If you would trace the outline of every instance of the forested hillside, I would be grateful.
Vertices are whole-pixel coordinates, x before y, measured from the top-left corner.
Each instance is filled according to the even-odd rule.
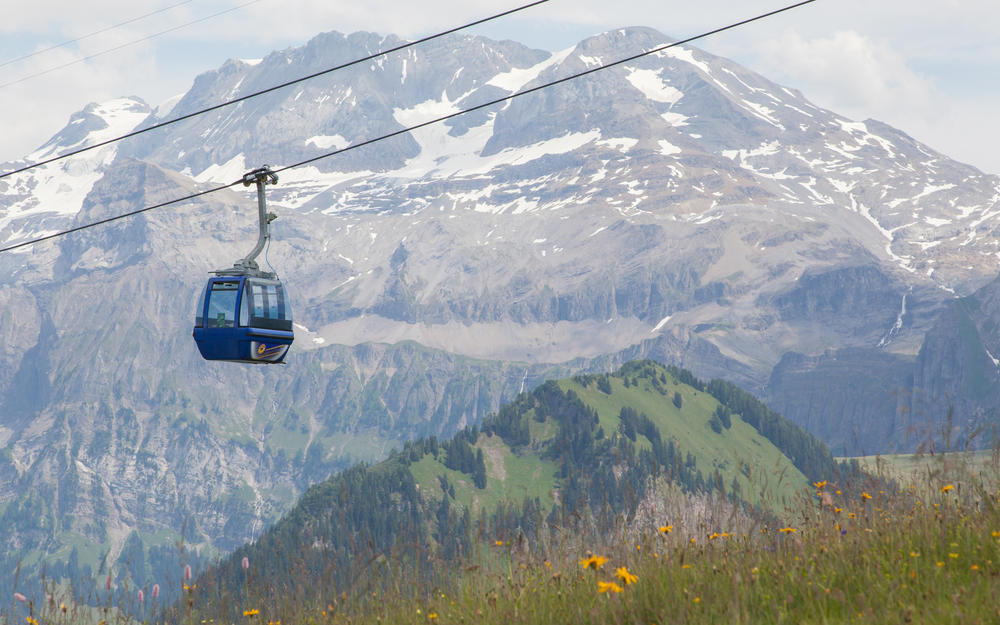
[[[812,480],[837,480],[857,468],[838,464],[824,445],[740,389],[723,381],[701,382],[685,370],[642,361],[629,363],[612,374],[586,375],[549,382],[505,405],[479,427],[468,427],[446,442],[430,436],[407,444],[381,464],[356,466],[308,490],[297,506],[254,544],[243,547],[197,582],[198,592],[190,598],[204,609],[235,609],[230,600],[249,587],[240,568],[243,557],[254,562],[254,593],[285,595],[296,601],[323,602],[329,594],[367,592],[387,575],[401,575],[433,587],[444,567],[469,559],[494,542],[541,547],[542,534],[584,526],[601,532],[632,523],[670,523],[670,519],[638,518],[640,504],[652,496],[654,484],[669,484],[679,496],[711,495],[725,499],[759,518],[779,519],[789,506],[803,502]]]

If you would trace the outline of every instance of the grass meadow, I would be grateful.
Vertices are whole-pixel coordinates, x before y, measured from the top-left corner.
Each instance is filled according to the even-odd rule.
[[[890,490],[866,490],[864,486],[816,482],[814,492],[779,522],[766,522],[741,513],[727,500],[683,499],[678,492],[662,493],[672,505],[650,506],[611,538],[598,539],[593,531],[551,531],[534,543],[492,536],[474,559],[453,568],[436,588],[421,587],[401,573],[362,571],[351,593],[322,588],[310,598],[256,592],[253,562],[247,562],[245,587],[225,601],[243,616],[225,618],[213,606],[197,607],[197,586],[191,582],[168,622],[197,624],[296,625],[383,623],[498,625],[572,623],[675,624],[708,623],[1000,623],[1000,472],[994,459],[942,456],[897,463],[897,486]],[[57,589],[43,606],[13,600],[3,609],[3,623],[101,624],[138,622],[115,609],[73,606],[59,599],[65,589]],[[147,592],[147,622],[161,621]]]

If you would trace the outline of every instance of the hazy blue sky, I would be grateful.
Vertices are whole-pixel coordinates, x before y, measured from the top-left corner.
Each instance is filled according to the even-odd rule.
[[[213,69],[229,58],[256,58],[276,49],[301,45],[318,32],[366,30],[412,38],[519,5],[519,1],[429,0],[419,3],[385,0],[104,0],[93,2],[38,0],[6,7],[0,26],[0,116],[4,137],[0,145],[0,161],[23,157],[61,128],[71,114],[90,102],[134,94],[154,105],[188,89],[196,74]],[[854,119],[876,118],[897,127],[945,154],[1000,175],[1000,36],[1000,5],[994,0],[821,0],[774,18],[702,40],[696,45],[712,53],[729,57],[782,84],[802,90],[813,102]],[[547,4],[472,31],[489,37],[514,39],[535,47],[559,51],[589,35],[624,26],[647,25],[679,39],[782,6],[786,3],[760,0],[614,0],[550,0]],[[17,62],[8,61],[160,9],[156,15]],[[135,44],[130,43],[170,29],[176,30]],[[45,74],[20,82],[20,78],[41,72]]]

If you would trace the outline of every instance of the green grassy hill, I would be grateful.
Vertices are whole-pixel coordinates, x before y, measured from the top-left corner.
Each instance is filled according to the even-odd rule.
[[[255,544],[242,548],[199,581],[198,604],[217,606],[230,602],[245,584],[239,564],[244,555],[256,563],[255,595],[280,593],[300,601],[320,601],[333,589],[349,594],[368,587],[389,572],[410,575],[433,586],[438,564],[467,560],[481,552],[481,546],[500,537],[533,542],[546,527],[570,528],[584,519],[593,527],[608,529],[629,523],[654,482],[674,484],[674,491],[695,495],[711,493],[779,518],[793,502],[803,502],[813,480],[835,480],[843,469],[822,444],[738,388],[719,380],[704,384],[685,371],[644,361],[629,363],[612,374],[586,375],[547,383],[507,404],[477,427],[468,427],[446,442],[431,437],[408,443],[383,463],[356,466],[310,489],[296,507]]]
[[[629,373],[627,368],[608,378],[612,393],[603,393],[594,385],[584,386],[579,379],[560,381],[560,387],[577,393],[584,402],[598,410],[604,431],[618,431],[621,427],[620,412],[627,407],[649,417],[662,436],[669,438],[694,457],[697,471],[708,477],[718,471],[727,489],[736,481],[743,499],[751,503],[772,507],[780,513],[783,503],[789,503],[809,485],[806,477],[781,450],[737,414],[731,414],[730,424],[717,432],[712,427],[712,417],[724,406],[716,398],[656,369],[639,369],[638,374],[631,376],[632,383],[626,386]],[[641,434],[636,446],[640,449],[650,448],[652,443]],[[681,399],[678,407],[673,398],[679,395]]]

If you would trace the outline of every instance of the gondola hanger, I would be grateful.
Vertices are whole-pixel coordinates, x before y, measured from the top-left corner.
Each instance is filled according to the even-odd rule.
[[[277,184],[278,176],[265,165],[243,175],[243,186],[257,185],[259,232],[255,247],[243,258],[235,262],[233,267],[211,271],[216,277],[209,278],[202,293],[196,312],[193,335],[203,359],[258,364],[282,364],[293,338],[291,310],[283,286],[274,271],[262,271],[255,260],[270,240],[270,224],[277,216],[267,211],[265,192],[266,184]]]

